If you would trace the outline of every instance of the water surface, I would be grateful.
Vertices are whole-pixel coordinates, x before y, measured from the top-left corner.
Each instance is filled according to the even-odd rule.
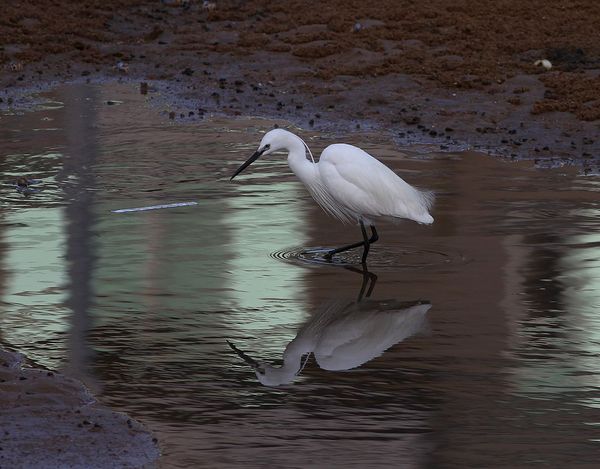
[[[159,437],[163,467],[458,467],[595,465],[600,445],[600,180],[567,170],[544,171],[471,153],[403,155],[376,135],[351,135],[343,138],[373,153],[411,183],[438,192],[432,227],[409,223],[379,225],[380,239],[369,255],[369,275],[361,272],[359,251],[329,265],[309,251],[360,240],[360,229],[344,226],[322,213],[280,157],[264,158],[231,183],[228,177],[252,152],[271,123],[261,120],[213,121],[183,126],[163,119],[130,88],[73,86],[57,90],[40,111],[0,117],[0,166],[3,178],[0,227],[0,343],[21,351],[37,363],[81,378],[103,401],[145,423]],[[280,366],[287,346],[286,373],[280,373],[277,387],[263,386],[253,371],[227,344],[227,340],[265,367]],[[191,201],[198,205],[143,212],[116,213],[112,210]],[[18,175],[40,180],[29,198],[17,193],[12,185]],[[335,138],[302,132],[316,155]],[[326,347],[341,338],[350,344],[335,351]]]

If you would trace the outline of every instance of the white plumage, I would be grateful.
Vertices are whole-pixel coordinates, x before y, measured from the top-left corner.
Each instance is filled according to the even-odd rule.
[[[346,144],[332,144],[323,151],[319,161],[315,162],[310,151],[302,139],[290,132],[282,129],[274,129],[264,135],[258,149],[233,175],[232,179],[260,156],[283,150],[288,151],[288,163],[291,169],[305,185],[313,198],[326,212],[346,223],[360,223],[364,241],[329,251],[326,257],[355,247],[364,246],[363,259],[364,264],[371,243],[375,242],[378,238],[373,221],[379,218],[408,219],[423,224],[430,224],[434,221],[429,211],[433,204],[434,196],[432,192],[420,190],[408,184],[385,165],[360,148]],[[370,224],[372,231],[372,238],[368,238],[363,224]],[[310,161],[306,157],[306,150],[310,153]]]
[[[317,166],[321,182],[335,202],[335,211],[345,211],[347,221],[363,222],[372,224],[373,218],[384,217],[410,219],[420,223],[429,224],[433,223],[433,219],[428,212],[433,202],[433,194],[412,187],[381,162],[360,148],[346,144],[332,144],[324,150]]]
[[[350,302],[336,301],[324,304],[301,328],[294,339],[287,345],[283,354],[283,366],[275,367],[257,361],[230,343],[230,345],[242,359],[255,369],[256,376],[263,385],[274,386],[291,383],[302,369],[302,357],[312,352],[318,365],[324,370],[339,371],[355,368],[379,356],[390,347],[421,331],[426,323],[426,314],[431,307],[431,303],[422,301],[409,302],[364,300],[359,302]]]

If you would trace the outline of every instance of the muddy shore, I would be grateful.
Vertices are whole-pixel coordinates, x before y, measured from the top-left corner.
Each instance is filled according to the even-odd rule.
[[[306,129],[325,130],[343,135],[359,129],[386,131],[399,146],[452,151],[468,148],[512,158],[534,159],[540,167],[576,163],[585,173],[596,172],[600,155],[600,44],[600,4],[593,1],[520,1],[474,2],[470,0],[417,2],[383,0],[375,3],[353,1],[312,3],[305,1],[278,3],[263,1],[236,2],[93,0],[78,2],[41,0],[7,5],[0,24],[1,107],[15,106],[24,94],[57,81],[118,79],[145,82],[162,92],[164,113],[177,120],[201,119],[208,114],[260,116],[285,119]],[[533,63],[544,58],[553,65],[549,70]]]
[[[124,414],[115,412],[96,403],[83,384],[58,373],[30,366],[21,354],[0,350],[0,460],[0,468],[28,468],[67,467],[103,468],[116,467],[149,467],[159,456],[157,442],[146,428]]]

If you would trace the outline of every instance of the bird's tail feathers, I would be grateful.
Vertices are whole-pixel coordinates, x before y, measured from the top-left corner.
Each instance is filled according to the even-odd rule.
[[[432,191],[422,190],[415,188],[421,203],[418,206],[426,208],[421,213],[417,214],[413,214],[413,219],[419,223],[426,224],[432,224],[434,220],[432,216],[427,212],[433,207],[435,200],[435,193]]]
[[[432,224],[434,221],[433,217],[428,213],[424,213],[417,216],[413,216],[413,221],[414,219],[417,223],[424,224]]]
[[[426,206],[427,210],[430,210],[433,206],[435,202],[435,194],[433,191],[417,189],[418,192],[423,204]]]

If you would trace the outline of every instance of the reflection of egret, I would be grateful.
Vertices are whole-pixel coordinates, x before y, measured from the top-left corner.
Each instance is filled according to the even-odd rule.
[[[295,338],[287,345],[283,354],[283,366],[275,367],[257,361],[228,341],[231,348],[249,365],[255,370],[257,378],[264,386],[275,386],[291,383],[302,370],[311,352],[322,369],[336,371],[355,368],[373,359],[395,344],[421,331],[426,323],[425,315],[432,305],[425,301],[401,302],[393,300],[387,301],[373,301],[368,299],[358,302],[338,301],[327,303],[302,326]],[[307,355],[303,365],[301,358]]]
[[[345,266],[345,269],[362,275],[362,283],[358,298],[359,303],[364,297],[369,298],[373,291],[376,284],[378,278],[377,275],[371,272],[366,268],[366,264],[363,264],[363,268],[362,270],[354,268],[353,266]]]
[[[372,220],[377,218],[408,219],[424,224],[433,224],[433,218],[428,212],[433,202],[432,192],[418,190],[407,183],[386,166],[361,149],[351,145],[343,144],[330,145],[323,151],[319,162],[315,162],[310,151],[302,139],[288,131],[281,129],[273,129],[264,136],[257,151],[233,173],[232,179],[258,158],[279,150],[286,150],[288,154],[288,163],[291,169],[305,185],[313,198],[325,211],[344,222],[360,223],[363,241],[331,250],[324,255],[328,260],[335,254],[354,248],[363,246],[362,262],[365,263],[371,244],[379,239]],[[370,224],[371,236],[369,238],[364,224]],[[305,148],[308,149],[312,162],[306,158]]]

